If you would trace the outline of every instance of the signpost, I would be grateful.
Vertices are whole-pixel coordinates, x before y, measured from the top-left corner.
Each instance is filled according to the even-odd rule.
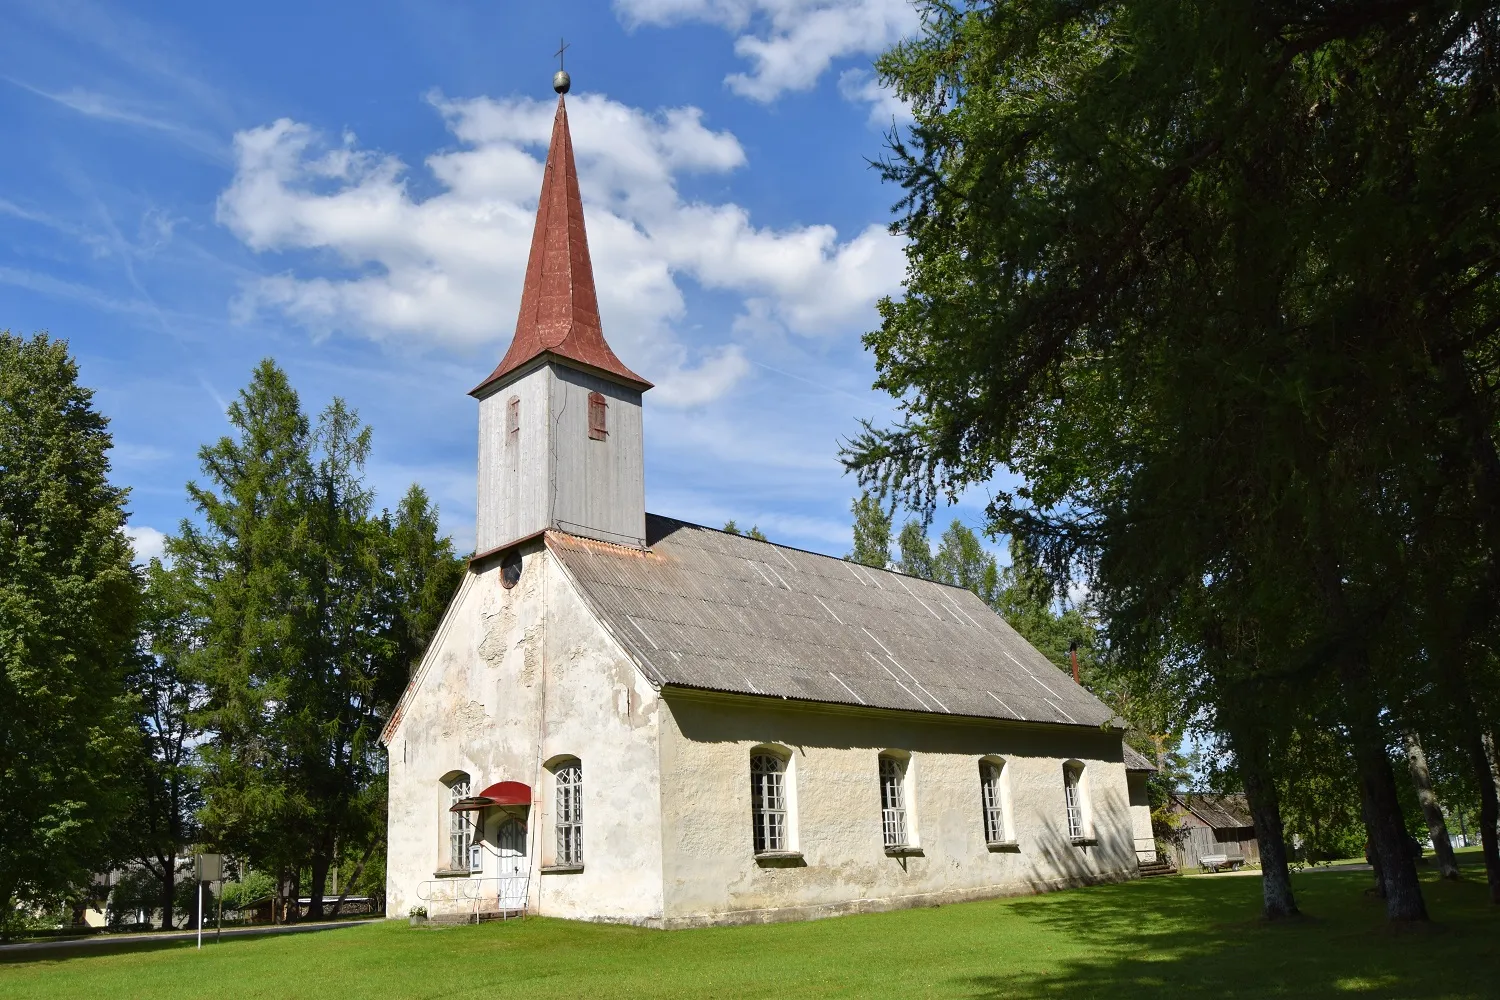
[[[203,890],[205,882],[222,882],[223,874],[222,855],[203,853],[195,856],[195,872],[198,884],[197,929],[197,946],[200,951],[202,944],[203,904]]]

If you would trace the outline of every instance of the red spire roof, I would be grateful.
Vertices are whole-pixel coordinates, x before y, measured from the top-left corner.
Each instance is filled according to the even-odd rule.
[[[559,95],[514,339],[500,364],[470,395],[480,395],[489,385],[541,355],[550,353],[644,390],[652,385],[626,367],[615,355],[603,337],[585,228],[581,199],[564,101]]]

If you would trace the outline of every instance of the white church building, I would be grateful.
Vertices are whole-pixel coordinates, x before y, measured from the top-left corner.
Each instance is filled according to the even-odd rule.
[[[1138,860],[1155,858],[1143,785],[1147,763],[1122,743],[1122,722],[968,591],[645,512],[641,379],[616,357],[602,334],[564,99],[559,98],[514,341],[501,363],[472,393],[479,401],[477,555],[381,737],[389,758],[388,914],[399,917],[420,906],[435,919],[481,919],[520,912],[666,928],[816,917],[1025,893],[1135,876]]]

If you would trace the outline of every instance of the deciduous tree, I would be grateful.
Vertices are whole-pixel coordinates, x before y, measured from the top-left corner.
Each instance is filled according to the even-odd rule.
[[[2,934],[17,901],[43,902],[85,885],[108,858],[109,832],[125,808],[120,782],[132,730],[124,680],[134,649],[139,584],[131,565],[132,549],[124,533],[126,490],[110,484],[108,421],[94,409],[92,392],[79,384],[77,367],[64,343],[42,334],[27,338],[0,331],[0,916]]]

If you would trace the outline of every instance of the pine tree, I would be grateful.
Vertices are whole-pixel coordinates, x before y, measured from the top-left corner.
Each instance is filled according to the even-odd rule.
[[[301,549],[310,542],[305,507],[312,473],[311,430],[294,390],[274,362],[263,361],[226,413],[235,433],[201,449],[198,456],[208,485],[189,484],[188,492],[201,520],[183,522],[178,537],[168,540],[168,550],[193,581],[195,613],[202,620],[201,651],[193,667],[205,690],[205,704],[194,720],[209,738],[200,746],[205,804],[199,819],[221,847],[251,858],[262,869],[277,873],[283,886],[312,852],[312,811],[285,728],[303,708],[293,705],[293,681],[309,657],[308,583],[302,573]]]
[[[120,778],[130,743],[130,713],[123,680],[133,652],[139,585],[131,564],[131,546],[124,533],[126,491],[109,483],[107,420],[92,407],[92,392],[78,384],[78,370],[64,343],[41,334],[28,339],[0,331],[0,707],[0,934],[5,933],[17,902],[46,902],[86,883],[107,857],[109,829],[123,809]]]
[[[417,665],[463,577],[466,563],[454,553],[451,539],[441,534],[438,511],[422,488],[413,483],[394,511],[381,512],[382,550],[382,594],[393,662],[400,668],[384,671],[378,697],[383,710],[389,711],[402,694],[411,672]]]

